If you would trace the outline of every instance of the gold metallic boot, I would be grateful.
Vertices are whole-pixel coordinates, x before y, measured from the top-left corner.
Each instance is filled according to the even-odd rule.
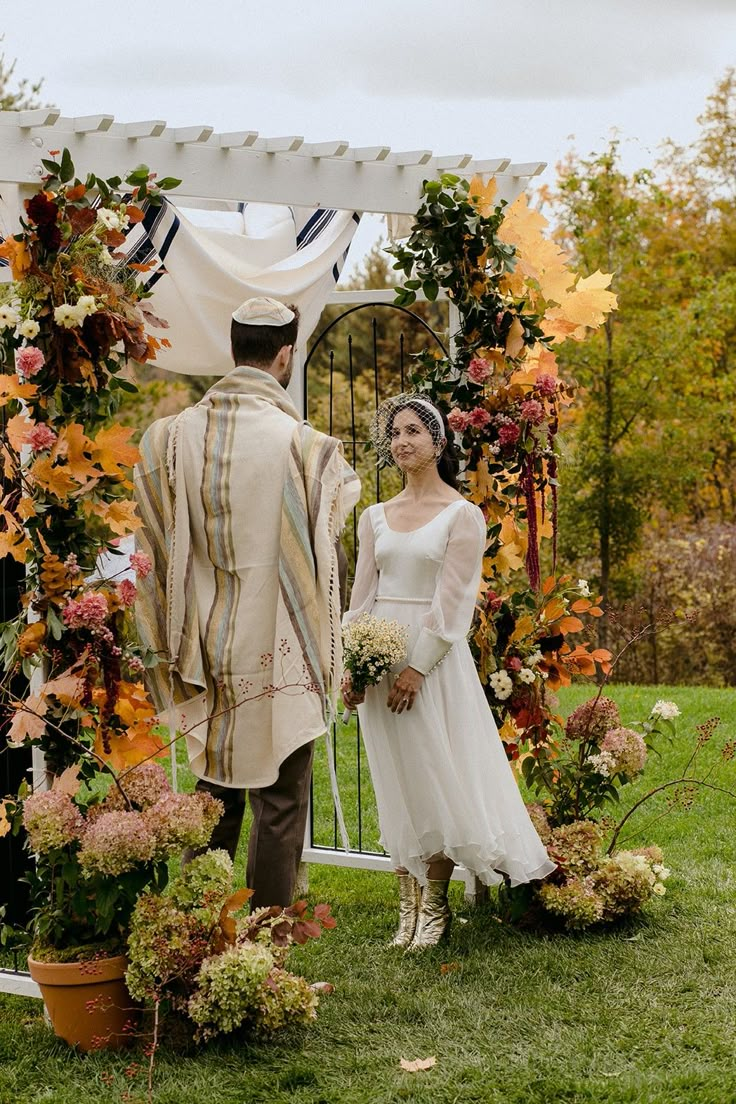
[[[405,949],[409,947],[415,934],[420,904],[420,888],[416,878],[409,874],[399,874],[397,877],[399,889],[399,927],[390,944]]]
[[[414,951],[434,946],[448,935],[451,918],[451,914],[448,902],[448,894],[449,880],[435,880],[429,879],[424,887],[415,935],[408,950]]]

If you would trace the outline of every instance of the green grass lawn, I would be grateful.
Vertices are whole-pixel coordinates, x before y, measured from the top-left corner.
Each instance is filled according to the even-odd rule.
[[[158,1060],[155,1095],[156,1104],[224,1104],[261,1101],[273,1104],[383,1104],[388,1102],[526,1104],[726,1104],[736,1101],[734,1026],[736,1019],[736,802],[709,792],[688,812],[676,811],[646,826],[666,808],[658,798],[634,820],[634,830],[646,829],[636,843],[659,842],[672,872],[667,891],[636,923],[594,934],[542,936],[517,931],[498,923],[493,904],[472,910],[463,903],[461,883],[453,884],[454,907],[464,923],[455,923],[449,945],[414,958],[386,946],[395,920],[395,895],[391,875],[316,866],[310,868],[310,899],[330,901],[339,926],[320,940],[293,953],[290,965],[311,979],[334,982],[334,994],[322,998],[318,1020],[311,1028],[288,1031],[272,1043],[224,1042],[184,1054],[163,1047]],[[40,1002],[0,995],[0,1104],[87,1104],[145,1098],[143,1077],[126,1078],[125,1069],[136,1056],[75,1055],[45,1028]],[[676,774],[689,755],[693,725],[717,714],[723,720],[721,741],[736,734],[736,696],[728,690],[624,687],[613,690],[625,721],[643,718],[656,698],[675,699],[683,711],[676,745],[654,759],[632,796]],[[411,1074],[399,1070],[400,1058],[437,1058],[430,1072]],[[340,738],[341,788],[348,808],[348,740]],[[575,687],[562,697],[565,713],[589,692]],[[720,776],[736,784],[736,768],[729,763]],[[331,833],[329,807],[318,827]],[[716,746],[706,748],[706,760],[715,757]]]

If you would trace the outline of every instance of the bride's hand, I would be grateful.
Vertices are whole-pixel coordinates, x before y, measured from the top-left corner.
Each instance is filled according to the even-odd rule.
[[[341,681],[341,692],[344,705],[348,710],[352,710],[358,705],[363,703],[365,699],[365,691],[358,693],[353,692],[352,687],[352,679],[349,671],[345,671]]]
[[[400,672],[389,692],[387,704],[389,709],[395,713],[401,713],[405,710],[410,710],[421,687],[425,676],[411,667],[407,667]]]

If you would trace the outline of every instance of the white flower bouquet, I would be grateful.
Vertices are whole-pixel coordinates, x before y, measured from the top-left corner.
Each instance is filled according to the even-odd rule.
[[[343,632],[344,665],[351,675],[352,689],[357,693],[361,693],[369,686],[378,684],[391,667],[406,658],[408,643],[407,629],[396,621],[379,618],[364,612],[347,625]],[[352,710],[346,709],[343,715],[343,723],[348,723]]]

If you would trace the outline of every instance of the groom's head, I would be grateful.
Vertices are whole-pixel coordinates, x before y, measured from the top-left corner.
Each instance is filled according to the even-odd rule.
[[[293,362],[293,352],[298,330],[299,314],[296,306],[286,306],[277,300],[267,297],[257,297],[246,300],[232,315],[231,332],[231,350],[235,366],[248,365],[268,371],[286,388],[291,377]]]

